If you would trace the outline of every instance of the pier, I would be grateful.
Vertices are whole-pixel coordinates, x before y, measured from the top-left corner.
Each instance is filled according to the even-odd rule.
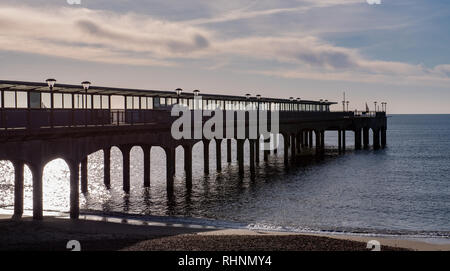
[[[123,189],[125,193],[130,193],[130,151],[135,146],[141,147],[144,154],[144,171],[142,183],[143,187],[150,187],[150,149],[155,146],[161,147],[166,153],[166,186],[169,193],[173,192],[175,168],[175,149],[181,145],[184,150],[185,183],[187,187],[192,187],[192,149],[195,144],[201,141],[203,145],[204,173],[209,174],[209,144],[211,140],[216,140],[216,170],[220,171],[225,161],[221,160],[222,146],[221,142],[226,141],[226,150],[227,163],[231,163],[232,150],[231,145],[234,139],[237,145],[237,161],[240,174],[254,174],[255,164],[259,163],[261,142],[273,140],[278,134],[283,137],[284,146],[283,155],[286,167],[295,162],[295,158],[303,152],[312,151],[319,156],[325,153],[325,132],[333,132],[338,134],[338,151],[344,154],[347,148],[346,133],[353,132],[355,136],[355,149],[370,148],[369,130],[373,132],[372,147],[375,151],[386,146],[387,117],[385,111],[379,112],[334,112],[329,108],[336,103],[325,100],[315,101],[292,98],[288,99],[270,98],[249,95],[239,96],[209,94],[197,91],[188,92],[177,89],[173,91],[130,89],[92,86],[86,81],[79,85],[56,84],[56,80],[50,79],[43,83],[8,81],[0,81],[0,160],[8,160],[13,163],[15,171],[15,190],[14,218],[20,218],[23,213],[24,178],[23,173],[24,164],[28,166],[32,173],[33,207],[33,218],[39,220],[43,218],[43,185],[42,181],[43,169],[48,162],[58,158],[65,160],[70,170],[70,217],[76,220],[79,216],[79,193],[88,193],[87,156],[101,150],[104,154],[104,185],[109,189],[111,185],[110,168],[110,150],[115,146],[119,148],[123,156]],[[239,136],[235,128],[233,136],[229,137],[225,134],[219,138],[174,139],[171,133],[172,124],[176,118],[170,115],[174,104],[182,104],[191,110],[211,110],[207,108],[219,108],[225,112],[230,104],[245,111],[245,105],[252,104],[266,112],[270,123],[272,115],[276,112],[279,117],[279,132],[265,137],[259,133],[259,124],[250,123],[247,115],[245,125],[246,129],[244,137]],[[247,140],[249,144],[249,172],[245,172],[244,161],[244,145]],[[278,152],[276,148],[272,150],[261,150],[266,161],[271,154]],[[249,128],[257,125],[257,139],[250,137]],[[201,96],[202,100],[201,108],[195,108],[194,101],[196,96]],[[203,124],[209,117],[202,117]],[[232,117],[236,118],[237,112]]]

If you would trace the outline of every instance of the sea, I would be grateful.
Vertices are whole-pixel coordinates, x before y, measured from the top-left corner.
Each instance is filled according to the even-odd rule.
[[[214,141],[210,147],[210,175],[203,174],[203,147],[201,141],[193,147],[193,177],[192,188],[187,188],[183,167],[183,150],[180,146],[176,152],[176,172],[174,193],[166,193],[165,166],[165,152],[159,147],[153,147],[151,153],[151,188],[143,188],[143,152],[138,146],[131,150],[131,193],[126,195],[122,189],[122,156],[119,148],[113,147],[111,155],[111,189],[107,190],[103,183],[103,154],[101,150],[88,156],[89,194],[80,195],[81,209],[83,214],[142,220],[201,225],[222,228],[245,228],[253,230],[389,236],[411,238],[423,238],[437,242],[450,243],[450,115],[388,115],[387,148],[379,150],[354,150],[354,132],[346,132],[347,150],[344,155],[337,152],[337,132],[326,132],[326,156],[318,158],[307,150],[286,168],[284,164],[282,136],[277,154],[270,154],[268,161],[264,161],[262,152],[254,177],[250,176],[248,151],[245,151],[245,175],[240,177],[236,160],[236,146],[234,141],[232,163],[227,163],[225,141],[222,147],[222,172],[216,172]],[[44,208],[47,213],[67,214],[69,207],[69,169],[64,160],[58,159],[48,163],[44,170]],[[0,161],[0,213],[12,212],[14,201],[14,170],[10,161]],[[25,209],[29,214],[32,209],[32,186],[30,170],[25,166]]]

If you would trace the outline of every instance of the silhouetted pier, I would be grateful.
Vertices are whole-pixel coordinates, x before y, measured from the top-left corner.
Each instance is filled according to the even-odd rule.
[[[346,149],[346,132],[353,132],[355,136],[355,149],[369,148],[369,129],[373,131],[373,150],[386,147],[386,134],[387,124],[385,112],[330,112],[330,106],[337,103],[326,101],[312,101],[297,99],[283,99],[243,96],[217,95],[195,92],[165,91],[129,89],[90,86],[90,82],[83,82],[83,86],[58,84],[51,80],[47,83],[39,83],[8,81],[0,81],[0,160],[11,160],[15,169],[15,196],[14,217],[21,218],[23,211],[23,199],[24,181],[23,170],[25,163],[31,169],[33,188],[33,219],[43,219],[43,188],[42,178],[44,165],[57,158],[63,158],[70,168],[70,217],[76,219],[79,215],[79,192],[88,193],[87,162],[88,155],[100,150],[104,151],[104,185],[110,188],[110,150],[115,145],[121,150],[123,157],[123,190],[128,194],[130,190],[130,152],[133,146],[140,146],[144,154],[144,172],[143,187],[150,187],[150,149],[154,146],[162,147],[166,155],[166,180],[168,193],[173,190],[175,169],[175,149],[181,145],[184,150],[184,165],[186,186],[192,186],[192,148],[199,141],[203,142],[205,175],[209,173],[209,147],[210,139],[187,139],[175,140],[171,134],[171,127],[175,118],[170,116],[171,105],[179,103],[193,110],[193,102],[196,95],[201,95],[204,111],[211,104],[225,111],[227,103],[243,109],[249,102],[267,111],[269,123],[274,110],[279,114],[279,133],[284,139],[284,162],[288,167],[292,159],[304,151],[314,149],[317,155],[323,155],[325,147],[325,131],[334,131],[338,133],[338,150],[343,153]],[[245,138],[237,137],[236,130],[233,137],[213,138],[216,142],[216,170],[221,171],[222,140],[226,140],[227,163],[231,162],[232,139],[237,141],[237,159],[240,173],[244,175],[244,144],[248,139],[250,148],[249,162],[250,175],[255,172],[255,163],[259,163],[260,141],[259,126],[257,139],[251,139],[247,128],[253,124],[245,123],[246,128]],[[263,150],[265,160],[269,157],[271,151]],[[271,140],[267,137],[260,140]],[[203,121],[209,119],[203,116]]]

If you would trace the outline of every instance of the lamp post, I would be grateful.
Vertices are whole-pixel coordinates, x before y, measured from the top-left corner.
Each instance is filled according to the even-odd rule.
[[[53,112],[54,104],[54,96],[53,89],[56,82],[56,79],[54,79],[50,78],[52,79],[47,79],[46,81],[51,92],[50,95],[50,125],[53,129],[54,114]]]
[[[374,102],[375,108],[375,113],[377,110],[377,102],[376,101]]]
[[[347,109],[347,113],[349,110],[349,101],[346,101]]]
[[[290,109],[292,112],[293,108],[293,105],[294,97],[290,97],[289,99],[291,103],[290,104]]]
[[[177,88],[175,91],[177,95],[177,104],[179,104],[179,99],[181,94],[183,90],[181,88]]]
[[[83,108],[85,111],[85,127],[87,127],[87,93],[90,87],[91,83],[88,81],[83,81],[81,84],[83,88],[85,93],[84,97]]]
[[[298,111],[302,111],[301,104],[301,98],[300,97],[296,97],[298,98],[296,99],[298,103],[299,109],[298,107]]]
[[[198,98],[200,91],[197,89],[193,91],[194,95],[194,99],[193,103],[194,101],[193,108],[194,110],[199,109],[199,107],[197,103]]]

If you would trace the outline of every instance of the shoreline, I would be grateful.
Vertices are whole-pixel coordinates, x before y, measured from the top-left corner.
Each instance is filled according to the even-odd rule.
[[[380,242],[383,250],[415,250],[422,251],[433,250],[450,251],[450,242],[445,244],[430,243],[423,240],[410,240],[393,237],[365,236],[357,236],[349,234],[303,233],[268,231],[258,230],[221,228],[203,225],[158,222],[95,216],[90,218],[74,221],[67,218],[46,216],[43,221],[32,221],[31,217],[26,217],[19,221],[11,220],[9,215],[0,215],[0,230],[6,234],[0,237],[0,250],[66,250],[65,242],[75,239],[86,245],[86,250],[163,250],[167,251],[176,250],[198,251],[225,250],[243,250],[266,251],[274,250],[289,251],[351,251],[356,250],[367,251],[366,245],[369,240],[376,240]]]

